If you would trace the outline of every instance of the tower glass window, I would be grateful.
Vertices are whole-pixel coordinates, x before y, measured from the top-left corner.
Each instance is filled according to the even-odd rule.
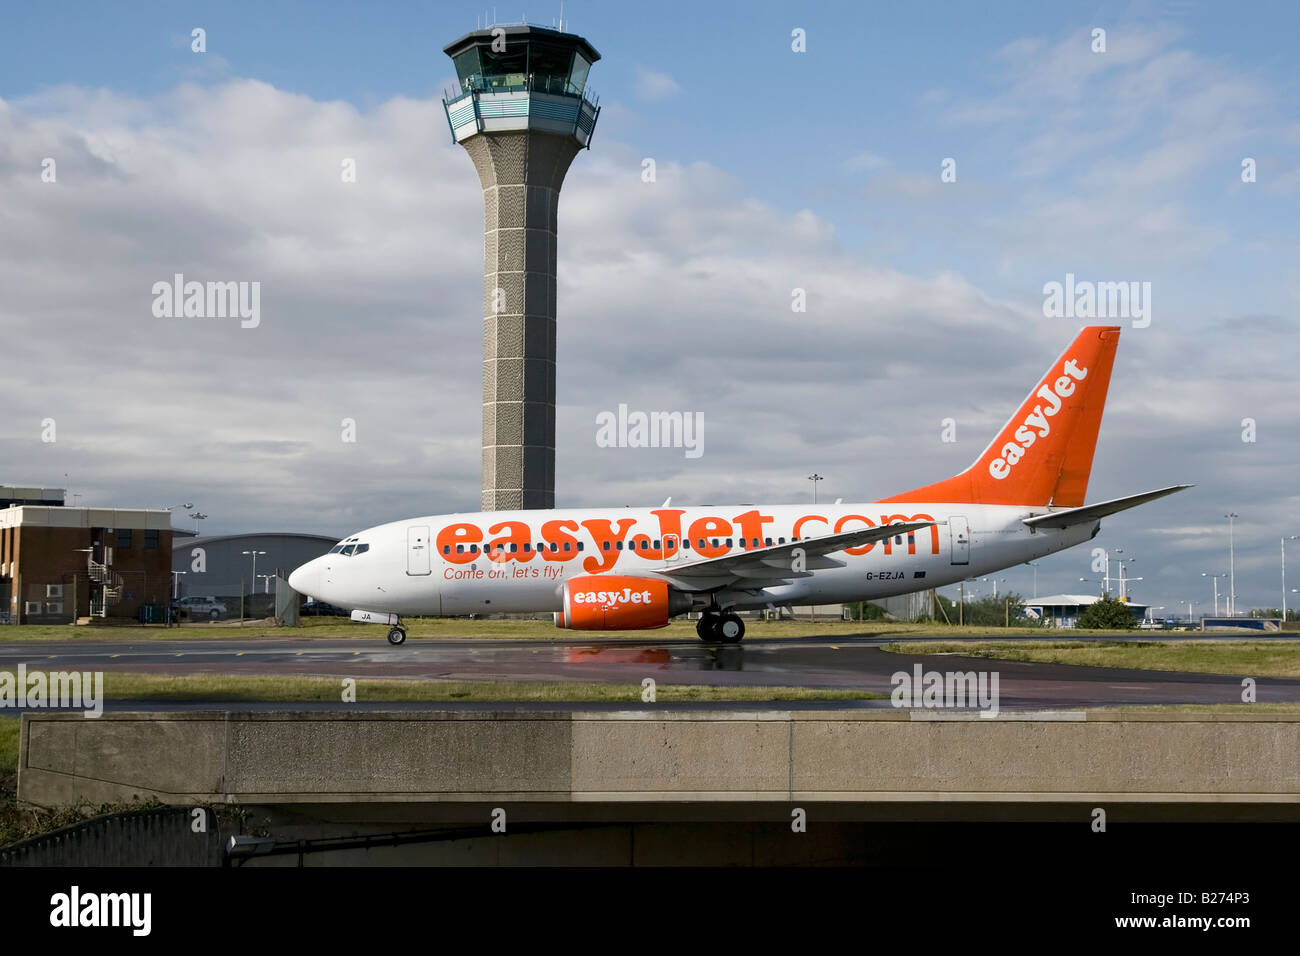
[[[584,91],[586,82],[591,65],[581,54],[574,52],[573,62],[570,79],[571,92],[580,94]]]
[[[534,42],[529,45],[529,71],[533,89],[543,92],[554,93],[563,93],[568,92],[570,69],[573,53],[570,49],[546,43]]]
[[[462,89],[469,89],[473,81],[482,71],[477,47],[470,47],[469,49],[455,56],[453,60]]]
[[[528,62],[528,45],[516,42],[507,44],[506,51],[494,52],[490,46],[479,47],[483,75],[488,86],[523,86]]]

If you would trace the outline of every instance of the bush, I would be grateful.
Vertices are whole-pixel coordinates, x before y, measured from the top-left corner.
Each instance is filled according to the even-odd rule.
[[[1077,627],[1084,629],[1128,629],[1134,627],[1136,623],[1130,605],[1112,598],[1107,595],[1085,609],[1077,622]]]

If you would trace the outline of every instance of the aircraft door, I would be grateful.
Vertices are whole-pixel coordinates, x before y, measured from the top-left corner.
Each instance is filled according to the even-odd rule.
[[[429,535],[429,528],[425,526],[413,526],[408,529],[408,562],[407,575],[422,576],[431,574],[431,557]]]
[[[951,565],[969,565],[970,547],[970,538],[968,522],[966,516],[950,515],[948,519],[950,533]]]

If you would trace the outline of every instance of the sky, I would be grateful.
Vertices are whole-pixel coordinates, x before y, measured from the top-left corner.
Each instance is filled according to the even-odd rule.
[[[1281,537],[1299,533],[1300,114],[1293,46],[1300,16],[1293,4],[1129,3],[788,3],[615,5],[567,1],[564,24],[602,53],[588,81],[602,108],[594,137],[566,177],[559,211],[557,506],[810,501],[816,472],[819,499],[871,500],[947,477],[971,463],[1085,320],[1044,315],[1045,284],[1064,281],[1135,282],[1150,290],[1148,317],[1124,325],[1088,497],[1097,501],[1186,481],[1196,488],[1106,521],[1094,544],[1131,559],[1132,596],[1169,616],[1212,611],[1213,575],[1229,572],[1228,513],[1233,513],[1238,608],[1279,606]],[[441,100],[456,80],[442,46],[487,22],[555,22],[560,4],[488,8],[451,3],[48,3],[6,6],[0,52],[0,483],[68,487],[71,503],[144,508],[194,502],[207,534],[288,530],[336,535],[407,516],[477,510],[480,484],[482,196],[471,161],[451,139]],[[619,406],[703,415],[704,451],[598,447],[596,417]],[[260,283],[260,320],[155,316],[153,286],[179,272],[188,279]],[[1091,546],[1040,561],[1038,594],[1098,590]],[[1024,566],[998,573],[999,590],[1032,594],[1034,574]]]

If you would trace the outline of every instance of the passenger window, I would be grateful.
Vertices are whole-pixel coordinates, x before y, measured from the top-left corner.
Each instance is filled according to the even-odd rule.
[[[443,545],[443,554],[451,554],[451,545]]]
[[[474,554],[478,554],[478,548],[477,544],[471,544],[469,549],[469,553]],[[483,552],[486,553],[486,546]]]
[[[610,544],[608,540],[602,542],[603,550],[607,551],[610,550]]]
[[[567,552],[571,550],[571,542],[565,540],[563,550]]]
[[[660,539],[655,539],[653,545],[654,549],[658,550],[661,546],[661,542]]]
[[[462,544],[456,544],[456,554],[465,554],[465,546]]]
[[[581,552],[584,551],[585,543],[583,542],[577,542],[577,551]],[[568,545],[566,543],[565,550],[570,550]]]
[[[765,541],[766,546],[772,546],[773,542],[772,538],[768,537]]]
[[[511,542],[509,546],[509,551],[512,553],[517,553],[517,543]]]
[[[624,550],[624,542],[619,540],[616,544],[616,550]]]
[[[780,545],[784,545],[786,542],[784,537],[779,537],[778,541]]]
[[[733,546],[733,539],[726,539],[726,547],[728,548],[732,548]]]

